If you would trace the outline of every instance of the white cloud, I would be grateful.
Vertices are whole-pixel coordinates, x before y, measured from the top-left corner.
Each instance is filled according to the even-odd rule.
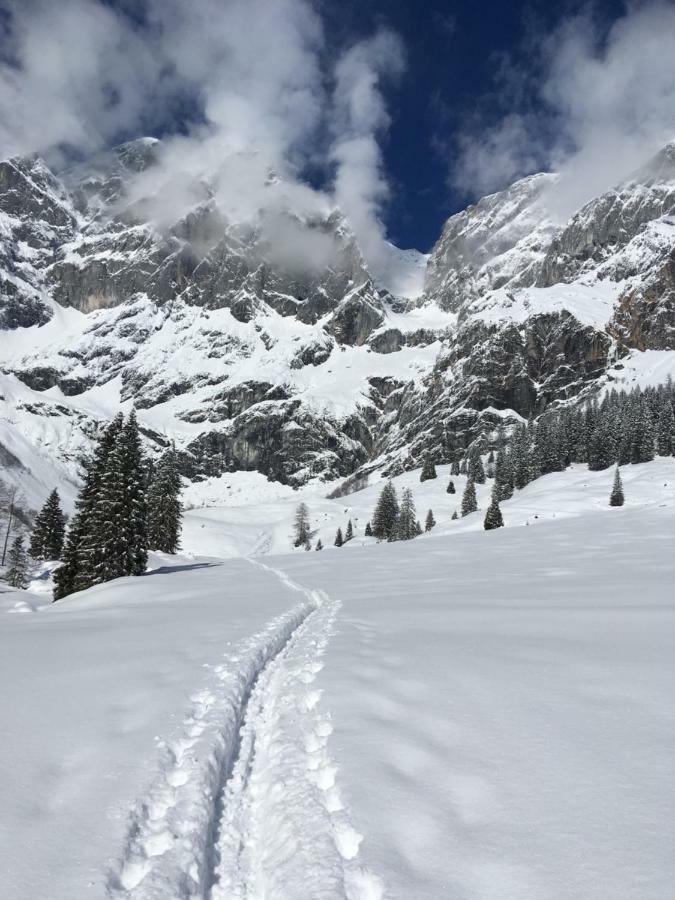
[[[132,7],[143,14],[143,25],[97,0],[11,1],[11,25],[0,70],[0,154],[5,155],[37,151],[57,160],[60,146],[69,145],[86,154],[109,145],[119,136],[141,135],[146,123],[166,121],[177,102],[194,105],[188,133],[163,136],[159,166],[141,173],[131,190],[131,202],[144,203],[146,213],[161,225],[169,225],[204,199],[206,182],[225,215],[237,220],[276,222],[285,209],[310,217],[327,213],[335,202],[342,205],[368,248],[375,250],[385,233],[378,214],[387,192],[377,140],[389,123],[381,91],[381,80],[400,71],[403,57],[399,38],[384,31],[344,52],[334,71],[328,70],[321,20],[311,0],[201,0],[195,5],[179,0],[148,0]],[[327,175],[336,165],[335,190],[315,191],[303,181],[303,172],[318,161]],[[299,234],[289,232],[278,252],[297,257]],[[322,259],[330,244],[312,233],[307,250]]]
[[[500,188],[516,178],[540,168],[552,168],[562,173],[558,188],[551,200],[563,218],[592,197],[605,191],[675,136],[675,4],[654,0],[629,7],[605,35],[589,14],[574,17],[548,38],[538,34],[531,44],[532,53],[538,45],[539,58],[533,69],[520,73],[520,89],[530,90],[543,105],[539,113],[511,110],[495,123],[474,125],[459,137],[459,159],[451,177],[456,187],[482,193]]]
[[[330,154],[336,166],[334,191],[337,204],[344,211],[356,233],[363,251],[373,268],[377,270],[384,262],[384,229],[381,219],[381,209],[388,196],[388,186],[384,171],[379,139],[391,123],[382,92],[382,80],[400,75],[404,68],[403,46],[399,38],[390,31],[380,31],[372,38],[354,45],[338,61],[335,71],[335,85],[333,97],[333,125],[334,139]]]

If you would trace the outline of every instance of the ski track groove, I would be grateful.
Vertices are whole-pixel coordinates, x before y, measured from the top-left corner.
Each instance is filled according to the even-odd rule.
[[[362,837],[349,824],[335,780],[336,771],[325,748],[332,729],[329,716],[318,711],[322,692],[312,688],[340,606],[323,592],[308,589],[294,582],[286,573],[248,557],[248,562],[278,578],[286,587],[304,595],[305,600],[235,647],[214,670],[210,685],[191,695],[191,706],[176,739],[160,743],[161,758],[155,779],[132,813],[121,857],[107,875],[107,894],[116,900],[361,900],[379,900],[385,895],[381,881],[360,865],[358,854]]]

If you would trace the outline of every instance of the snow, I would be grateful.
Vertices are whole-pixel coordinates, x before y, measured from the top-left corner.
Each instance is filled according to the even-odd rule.
[[[380,245],[378,257],[370,260],[369,265],[376,285],[388,291],[396,297],[415,299],[423,293],[427,261],[429,256],[414,249],[400,249],[386,240]]]
[[[599,330],[603,330],[611,317],[616,303],[625,286],[623,282],[596,279],[591,275],[569,284],[560,283],[544,288],[533,287],[513,290],[503,289],[493,291],[489,295],[474,302],[470,308],[470,315],[489,323],[508,321],[523,323],[533,315],[566,311],[574,315],[581,324],[590,325]]]
[[[396,487],[413,486],[419,513],[432,506],[438,523],[433,532],[408,543],[377,544],[362,533],[381,483],[333,501],[311,488],[293,492],[246,472],[205,484],[191,499],[205,503],[209,491],[228,505],[188,513],[181,557],[154,556],[152,573],[99,586],[51,606],[36,591],[0,593],[0,643],[3,737],[0,748],[3,807],[0,823],[5,894],[14,900],[124,897],[142,900],[173,898],[416,898],[661,898],[669,895],[675,873],[671,836],[675,802],[672,749],[675,738],[675,625],[672,538],[675,522],[675,458],[622,468],[627,505],[617,510],[606,506],[613,472],[588,472],[582,465],[540,479],[503,504],[506,528],[485,533],[480,512],[453,523],[449,517],[461,494],[463,477],[455,478],[458,495],[446,495],[447,467],[422,484],[416,471],[397,477]],[[289,553],[291,511],[303,498],[326,544],[349,515],[357,524],[357,537],[343,549]],[[479,485],[479,503],[484,509],[489,489]]]
[[[605,378],[606,389],[629,390],[636,388],[644,389],[651,386],[665,383],[669,377],[675,379],[675,353],[667,350],[660,351],[656,350],[639,351],[633,350],[628,356],[623,358],[607,371]]]

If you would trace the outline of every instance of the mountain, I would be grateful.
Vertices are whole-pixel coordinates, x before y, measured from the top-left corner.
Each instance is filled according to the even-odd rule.
[[[120,406],[135,403],[149,448],[158,451],[174,440],[186,478],[199,481],[237,470],[254,470],[293,487],[312,479],[333,480],[376,465],[402,472],[429,450],[441,461],[501,421],[514,421],[612,382],[675,369],[675,143],[670,144],[614,189],[594,199],[562,224],[553,215],[555,191],[565,188],[556,174],[533,175],[449,218],[429,256],[388,246],[377,262],[368,265],[350,226],[338,209],[315,205],[298,212],[279,177],[270,172],[261,211],[243,222],[227,215],[209,178],[168,177],[161,166],[162,144],[141,138],[56,175],[35,155],[0,162],[0,456],[5,480],[20,484],[29,505],[37,506],[55,483],[72,497],[82,457],[100,426]]]

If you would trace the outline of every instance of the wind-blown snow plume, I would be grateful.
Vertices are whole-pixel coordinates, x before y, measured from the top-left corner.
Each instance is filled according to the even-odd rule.
[[[634,5],[605,32],[587,12],[567,21],[548,39],[539,34],[531,38],[527,72],[507,67],[500,70],[500,88],[509,99],[527,97],[535,103],[517,103],[497,121],[475,123],[459,137],[460,155],[451,179],[457,188],[483,193],[503,187],[518,177],[541,168],[553,168],[562,174],[551,201],[562,217],[568,215],[588,199],[607,189],[675,136],[675,5],[661,0]]]
[[[336,163],[335,190],[336,201],[352,223],[367,258],[376,265],[382,261],[384,238],[384,229],[380,216],[381,206],[388,196],[388,186],[384,171],[378,136],[388,128],[390,120],[381,90],[381,79],[395,77],[403,71],[404,63],[403,47],[399,38],[391,31],[380,31],[373,38],[358,43],[344,54],[336,66],[333,105],[335,138],[330,155]]]

